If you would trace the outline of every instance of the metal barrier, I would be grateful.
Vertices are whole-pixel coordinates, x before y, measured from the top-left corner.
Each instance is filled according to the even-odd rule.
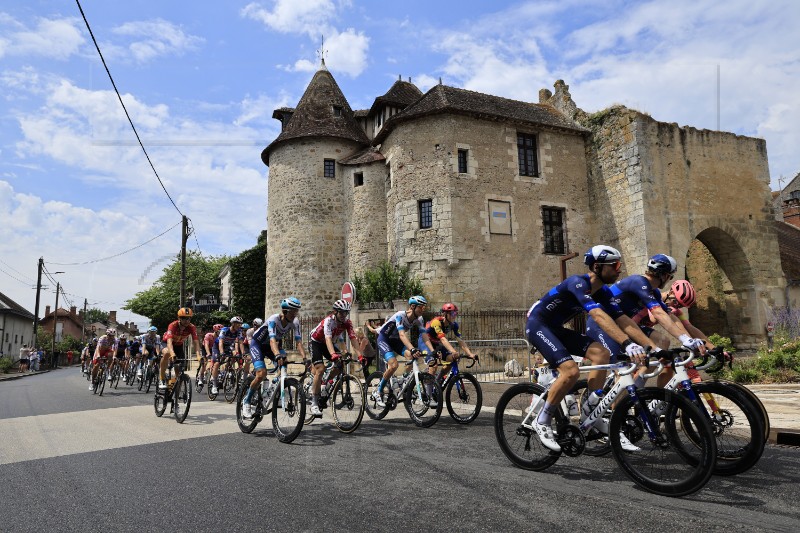
[[[469,370],[482,382],[488,382],[501,383],[531,381],[531,369],[537,365],[540,356],[531,354],[527,340],[519,337],[514,339],[495,339],[465,340],[473,353],[480,357],[480,366],[474,366]]]

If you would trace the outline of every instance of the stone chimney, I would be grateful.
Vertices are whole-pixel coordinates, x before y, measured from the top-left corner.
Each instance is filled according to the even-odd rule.
[[[50,309],[51,309],[49,305],[47,305],[45,309],[45,317],[47,317],[50,313]]]
[[[75,317],[76,317],[77,308],[75,306],[71,306],[70,309],[70,316]]]
[[[115,309],[114,311],[109,311],[109,322],[115,324],[117,324],[116,313]]]

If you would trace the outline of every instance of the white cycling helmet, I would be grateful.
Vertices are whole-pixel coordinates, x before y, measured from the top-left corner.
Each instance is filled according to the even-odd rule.
[[[235,316],[229,320],[231,324],[237,323],[242,324],[243,322],[242,318],[238,316]]]
[[[613,263],[621,260],[621,253],[615,248],[605,245],[595,245],[584,254],[584,264],[591,267],[596,263],[604,264],[609,263]]]
[[[263,320],[259,318],[255,318],[253,321],[253,326],[255,327],[259,327],[263,324]]]
[[[337,311],[344,311],[349,312],[351,309],[351,304],[345,300],[339,299],[333,305],[333,309]]]

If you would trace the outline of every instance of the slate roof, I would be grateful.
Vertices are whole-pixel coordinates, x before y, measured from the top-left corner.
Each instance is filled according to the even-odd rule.
[[[339,163],[343,165],[358,165],[371,163],[377,161],[382,161],[386,159],[382,154],[373,147],[368,147],[365,149],[357,152],[340,160]]]
[[[0,292],[0,313],[12,313],[32,320],[35,318],[33,313],[30,312],[4,294]]]
[[[775,223],[778,235],[778,240],[781,262],[784,273],[789,280],[800,280],[800,229],[784,222],[776,221]]]
[[[369,115],[373,115],[379,107],[389,105],[400,108],[404,108],[418,101],[423,95],[419,88],[411,82],[397,80],[385,94],[376,98],[368,113]]]
[[[549,105],[529,103],[443,85],[436,85],[416,102],[388,120],[372,143],[379,144],[398,124],[423,116],[446,113],[463,114],[483,118],[541,125],[582,134],[590,131],[569,119]]]
[[[354,110],[353,115],[354,113],[354,118],[364,118],[368,116],[370,110],[368,109],[364,109],[362,110]]]
[[[292,116],[279,136],[262,151],[261,158],[265,165],[269,165],[269,152],[278,145],[289,140],[313,137],[330,137],[350,140],[366,145],[370,144],[366,134],[356,121],[350,106],[332,75],[323,65],[314,75],[305,92],[294,110]],[[341,116],[334,116],[333,106],[341,107]]]

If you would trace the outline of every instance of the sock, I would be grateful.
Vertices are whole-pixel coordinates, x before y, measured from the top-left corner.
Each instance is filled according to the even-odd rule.
[[[249,387],[243,400],[244,405],[249,403],[253,393],[253,389]]]
[[[544,425],[550,425],[552,416],[553,407],[549,401],[546,401],[539,414],[537,421],[537,423]]]
[[[383,393],[383,390],[386,383],[386,379],[384,378],[382,378],[380,382],[378,387],[379,393]]]
[[[313,395],[312,396],[312,405],[317,406],[318,406],[319,397],[320,396],[315,394]]]

